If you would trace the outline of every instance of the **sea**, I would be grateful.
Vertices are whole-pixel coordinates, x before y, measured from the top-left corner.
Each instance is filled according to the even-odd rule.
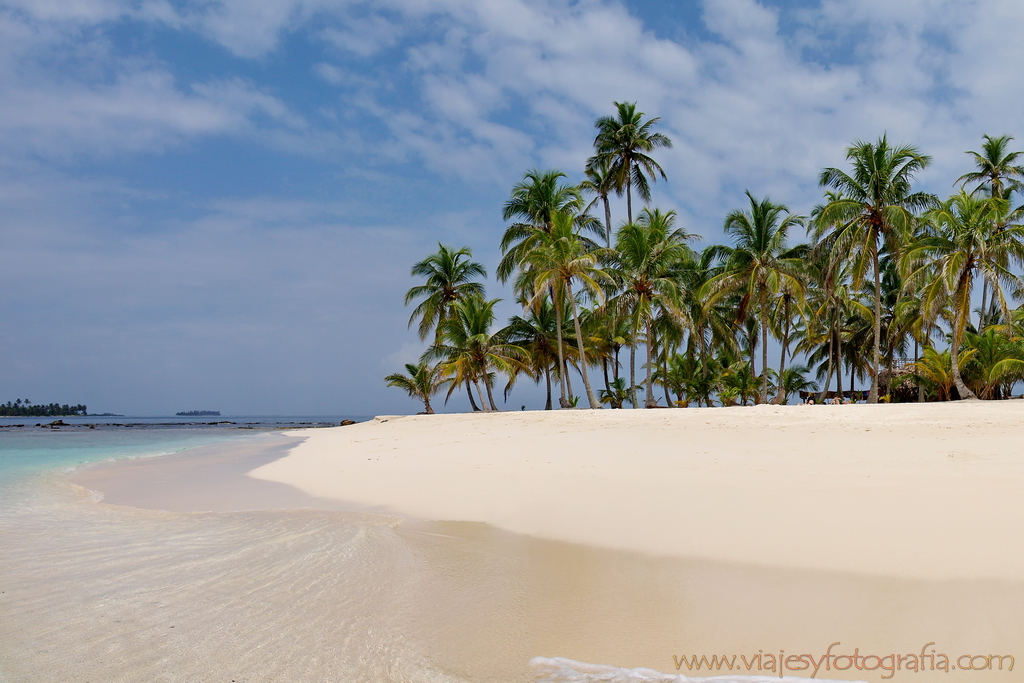
[[[704,678],[588,662],[668,659],[670,634],[680,631],[697,594],[679,587],[705,585],[720,572],[514,535],[486,525],[455,522],[419,523],[382,511],[303,508],[181,512],[103,504],[96,493],[70,482],[75,472],[108,461],[179,456],[214,448],[265,443],[274,432],[335,426],[345,419],[364,421],[368,416],[81,417],[0,419],[0,683],[92,682],[355,683],[683,683]],[[754,683],[779,677],[726,676],[717,683]]]
[[[337,426],[342,420],[365,421],[371,416],[210,416],[206,417],[130,416],[0,417],[0,505],[10,502],[25,490],[24,483],[97,462],[160,456],[181,452],[201,446],[253,438],[255,434],[282,430]]]

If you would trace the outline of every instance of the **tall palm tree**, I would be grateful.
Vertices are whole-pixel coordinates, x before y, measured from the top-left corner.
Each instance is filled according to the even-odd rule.
[[[787,289],[800,299],[804,296],[802,278],[803,260],[798,253],[790,253],[786,243],[788,232],[792,227],[804,224],[804,217],[790,213],[785,205],[773,203],[767,196],[758,202],[748,190],[749,211],[735,210],[727,216],[724,226],[725,233],[734,239],[734,247],[720,247],[719,253],[725,263],[725,269],[712,287],[722,293],[734,292],[741,296],[736,318],[743,321],[756,306],[760,329],[763,374],[760,402],[768,401],[768,376],[767,343],[770,313],[769,300]]]
[[[525,174],[523,179],[513,187],[510,198],[503,207],[503,219],[515,221],[504,232],[500,245],[503,255],[497,270],[497,277],[503,282],[508,280],[527,252],[536,245],[543,235],[551,231],[553,216],[559,212],[571,213],[582,228],[600,231],[584,210],[585,202],[578,187],[562,181],[567,176],[564,172],[556,170],[541,171],[532,169]]]
[[[568,302],[572,314],[580,361],[579,367],[585,387],[590,408],[595,409],[601,407],[592,389],[587,372],[587,362],[576,297],[573,287],[573,282],[578,282],[584,292],[599,298],[603,295],[600,284],[610,278],[598,267],[599,250],[589,249],[587,244],[577,233],[575,215],[566,211],[558,211],[552,217],[550,233],[543,233],[540,242],[524,256],[520,266],[521,274],[516,283],[516,290],[522,293],[533,293],[529,300],[531,305],[550,293],[556,308],[556,318],[560,318],[562,301]],[[562,336],[559,331],[558,340],[560,362],[564,368],[564,355],[562,349]],[[562,406],[566,407],[564,396]]]
[[[877,403],[881,344],[881,275],[879,267],[879,255],[882,248],[897,255],[912,226],[914,212],[928,208],[935,203],[935,197],[926,193],[912,192],[912,182],[915,176],[930,163],[930,157],[922,154],[913,146],[892,147],[884,134],[876,143],[857,141],[848,149],[846,157],[852,164],[852,174],[833,167],[823,170],[819,179],[820,186],[836,189],[841,194],[822,209],[815,224],[815,241],[827,237],[832,261],[837,264],[846,260],[851,261],[854,286],[859,288],[869,268],[873,272],[875,288],[873,372],[869,403]]]
[[[1024,178],[1024,166],[1017,163],[1023,152],[1008,152],[1007,149],[1013,137],[1007,135],[996,137],[985,135],[982,152],[968,151],[973,157],[978,170],[962,175],[956,182],[963,188],[968,184],[975,184],[975,188],[971,191],[972,195],[984,190],[988,192],[989,196],[1009,199],[1012,192],[1021,188],[1021,182]],[[981,310],[979,314],[979,329],[984,328],[989,310],[987,282],[983,282]]]
[[[592,193],[596,196],[584,211],[589,211],[598,200],[602,201],[605,218],[604,228],[606,248],[610,248],[612,241],[612,229],[609,196],[615,189],[615,178],[612,173],[607,159],[600,161],[593,159],[588,162],[585,171],[586,179],[580,183],[579,188],[582,192]]]
[[[394,373],[386,377],[387,386],[399,388],[407,392],[410,396],[423,402],[426,414],[435,414],[429,400],[446,384],[453,380],[444,377],[442,368],[438,366],[432,366],[424,360],[417,364],[404,364],[408,375],[400,373]]]
[[[792,338],[794,323],[798,324],[803,314],[802,291],[797,291],[786,285],[787,281],[783,285],[779,295],[772,304],[772,309],[770,318],[773,336],[780,340],[780,363],[778,373],[779,377],[785,377],[787,356]],[[802,244],[792,248],[781,256],[784,258],[806,261],[810,251],[809,245]],[[776,404],[784,404],[788,397],[780,390],[771,401]],[[808,279],[806,268],[802,268],[799,274],[801,284],[805,291],[808,284]]]
[[[648,154],[657,148],[672,148],[672,141],[662,133],[652,132],[653,127],[660,121],[659,116],[643,121],[644,113],[636,111],[636,103],[615,102],[616,116],[603,116],[594,124],[598,131],[594,143],[596,153],[588,163],[588,168],[606,165],[611,176],[613,185],[619,195],[625,192],[627,199],[627,223],[633,223],[632,204],[632,188],[636,188],[638,195],[646,202],[650,201],[650,188],[647,176],[653,181],[659,173],[665,180],[664,169]]]
[[[418,332],[421,340],[425,340],[440,323],[449,317],[455,303],[473,296],[484,296],[484,286],[472,279],[477,277],[486,278],[486,271],[481,264],[471,260],[472,252],[468,246],[457,250],[440,244],[438,251],[413,265],[411,275],[427,278],[425,284],[413,287],[405,294],[405,306],[417,299],[423,298],[413,311],[409,320],[410,327],[419,319]]]
[[[1018,187],[1021,181],[1024,181],[1024,167],[1017,162],[1024,152],[1008,152],[1007,147],[1014,138],[1007,135],[996,137],[984,135],[983,152],[969,151],[978,169],[963,175],[955,181],[963,188],[968,184],[976,184],[975,188],[970,192],[973,195],[985,189],[991,197],[1007,198],[1010,191]]]
[[[453,308],[453,314],[441,324],[437,343],[430,347],[424,355],[425,360],[439,360],[443,372],[454,380],[449,395],[454,387],[464,383],[475,387],[485,410],[499,410],[494,400],[491,386],[493,374],[499,372],[511,378],[524,367],[525,353],[521,347],[504,340],[500,334],[492,334],[491,329],[495,319],[494,308],[500,299],[485,300],[481,297],[473,296],[456,303]],[[486,401],[481,386],[486,390]]]
[[[622,292],[616,298],[616,305],[631,316],[634,341],[642,326],[645,332],[647,351],[647,373],[645,383],[645,404],[649,407],[655,405],[652,382],[652,370],[655,363],[653,323],[661,311],[680,322],[686,317],[679,305],[681,291],[678,277],[686,261],[694,259],[687,242],[695,237],[674,226],[676,215],[674,211],[665,212],[645,208],[636,223],[627,223],[619,229],[615,251],[610,253],[610,272]],[[635,390],[635,343],[631,348],[630,371],[630,384],[634,406],[637,405]]]
[[[978,199],[961,190],[926,216],[934,229],[906,249],[900,263],[908,287],[918,287],[922,305],[933,315],[949,298],[953,314],[951,334],[951,367],[954,383],[961,398],[978,398],[965,384],[961,376],[958,352],[970,313],[971,296],[975,277],[980,275],[988,282],[1006,320],[1011,319],[1003,288],[1009,288],[1015,297],[1024,292],[1024,283],[1008,266],[1024,264],[1024,226],[1006,224],[1010,206],[1005,199],[994,197]],[[1005,225],[1003,229],[993,233],[994,225]]]

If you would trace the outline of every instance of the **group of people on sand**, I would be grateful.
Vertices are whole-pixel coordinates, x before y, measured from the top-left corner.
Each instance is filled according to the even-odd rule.
[[[852,397],[837,397],[831,398],[824,398],[823,404],[828,405],[853,404],[857,401]],[[803,405],[814,405],[818,403],[814,397],[810,395],[803,403]]]

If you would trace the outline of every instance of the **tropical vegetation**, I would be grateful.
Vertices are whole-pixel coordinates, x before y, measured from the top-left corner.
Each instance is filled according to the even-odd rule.
[[[697,238],[673,210],[652,206],[652,182],[669,179],[658,158],[673,142],[635,103],[615,102],[613,114],[595,121],[594,151],[574,184],[565,171],[531,169],[513,186],[500,214],[506,222],[495,237],[502,254],[496,270],[498,282],[509,285],[519,311],[501,326],[484,286],[486,271],[468,248],[442,245],[411,268],[419,283],[408,291],[405,304],[415,306],[409,321],[428,346],[419,362],[385,379],[432,409],[431,398],[447,388],[445,400],[464,390],[473,410],[493,411],[521,379],[545,386],[545,410],[557,407],[622,408],[752,405],[841,395],[873,402],[1007,399],[1024,376],[1024,280],[1024,207],[1017,204],[1024,187],[1024,168],[1009,136],[984,136],[981,151],[967,152],[973,166],[954,181],[955,191],[943,200],[915,186],[932,159],[911,144],[895,144],[886,136],[849,145],[844,162],[819,173],[822,201],[803,215],[775,199],[747,192],[719,225],[726,243],[694,247]],[[625,215],[613,223],[613,198],[625,198]]]

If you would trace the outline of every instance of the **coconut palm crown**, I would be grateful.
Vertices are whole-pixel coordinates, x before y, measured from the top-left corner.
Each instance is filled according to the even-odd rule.
[[[644,112],[637,112],[636,103],[615,102],[616,115],[600,117],[594,124],[598,131],[594,141],[596,154],[588,162],[588,167],[606,166],[612,178],[612,185],[620,196],[624,192],[627,198],[627,223],[633,223],[632,202],[632,188],[636,188],[637,194],[646,202],[650,201],[650,188],[648,177],[653,181],[659,175],[666,180],[665,170],[648,154],[658,148],[672,148],[672,142],[665,134],[651,131],[660,120],[659,116],[643,121]]]
[[[457,250],[440,244],[438,251],[413,265],[411,275],[426,277],[426,283],[412,288],[405,295],[405,305],[419,298],[423,298],[413,311],[409,320],[410,327],[419,319],[418,332],[421,340],[425,340],[441,323],[451,315],[452,306],[457,302],[473,296],[483,296],[484,288],[482,284],[473,280],[477,277],[486,277],[486,271],[481,264],[470,260],[473,254],[468,246]]]

